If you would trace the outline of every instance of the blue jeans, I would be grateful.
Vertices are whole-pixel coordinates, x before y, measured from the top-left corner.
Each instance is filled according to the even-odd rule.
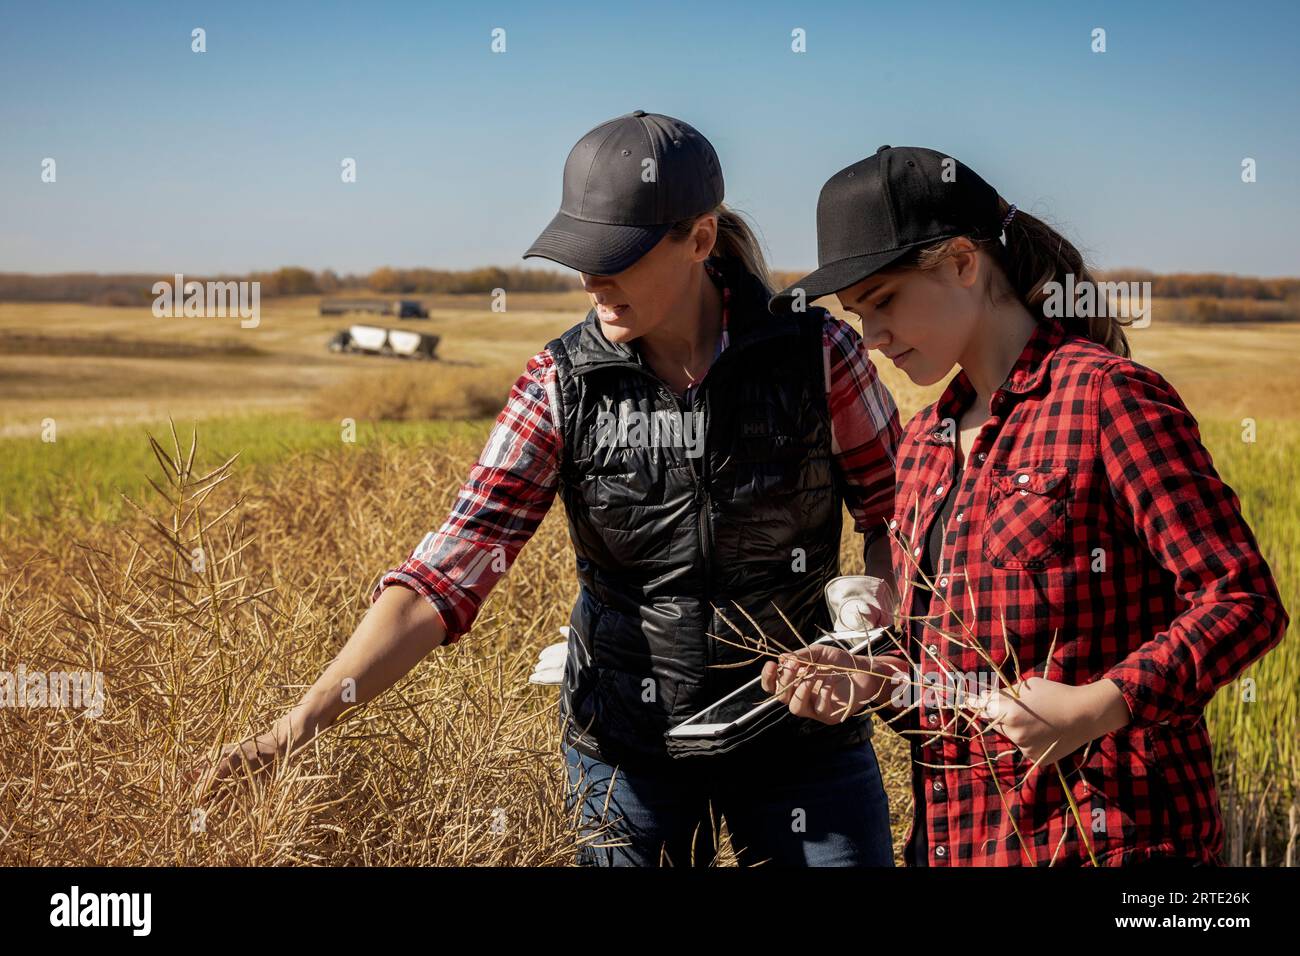
[[[562,752],[568,771],[566,807],[572,817],[581,802],[577,864],[599,866],[708,866],[715,858],[718,817],[725,818],[739,865],[794,866],[894,866],[887,799],[872,745],[868,742],[801,758],[720,764],[721,758],[689,758],[660,771],[633,772],[594,759],[563,743]]]

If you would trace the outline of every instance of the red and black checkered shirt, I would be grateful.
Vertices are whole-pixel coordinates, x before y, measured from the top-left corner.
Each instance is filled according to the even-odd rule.
[[[1203,710],[1215,692],[1280,640],[1290,619],[1233,491],[1220,479],[1181,398],[1159,374],[1047,321],[1040,325],[989,406],[991,417],[975,438],[963,469],[957,470],[957,424],[976,393],[964,371],[956,376],[939,400],[910,421],[900,444],[893,555],[904,609],[911,609],[916,565],[949,486],[956,497],[943,536],[943,557],[919,606],[928,608],[920,637],[908,640],[915,671],[909,710],[893,724],[912,739],[915,813],[907,858],[918,850],[927,865],[1087,864],[1090,858],[1055,766],[1033,766],[1006,737],[960,715],[972,696],[1028,675],[1079,686],[1106,677],[1118,684],[1133,721],[1060,760],[1089,843],[1101,865],[1120,865],[1162,854],[1219,862],[1224,837]]]

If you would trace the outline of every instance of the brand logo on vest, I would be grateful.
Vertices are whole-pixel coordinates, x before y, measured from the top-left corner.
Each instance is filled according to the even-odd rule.
[[[656,410],[650,413],[637,411],[601,412],[597,413],[596,432],[597,447],[684,448],[687,458],[698,458],[703,452],[703,413],[668,410]]]

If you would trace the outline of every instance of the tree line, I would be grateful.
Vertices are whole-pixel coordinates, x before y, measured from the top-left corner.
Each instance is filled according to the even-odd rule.
[[[381,267],[365,274],[341,274],[329,269],[317,271],[293,266],[241,275],[184,275],[185,281],[259,281],[261,296],[328,295],[347,290],[399,295],[440,294],[488,294],[498,288],[513,292],[571,291],[581,287],[577,277],[565,272],[522,268],[483,267],[465,270]],[[1119,282],[1150,282],[1153,298],[1188,300],[1179,315],[1187,321],[1231,321],[1253,316],[1300,316],[1300,278],[1266,278],[1214,273],[1185,273],[1159,274],[1144,270],[1122,269],[1097,274],[1101,280]],[[24,302],[65,301],[111,306],[131,306],[152,303],[155,282],[174,282],[173,274],[132,273],[128,274],[84,273],[41,274],[23,273],[0,273],[0,301]],[[802,273],[779,271],[772,274],[779,288],[797,280]],[[1216,300],[1231,300],[1237,304],[1213,305]]]
[[[577,279],[557,271],[516,268],[485,267],[467,270],[401,269],[383,267],[366,274],[339,274],[332,270],[315,271],[293,266],[241,275],[203,275],[184,273],[184,281],[258,281],[262,297],[294,295],[329,295],[341,291],[367,290],[384,294],[490,293],[499,287],[512,292],[566,291],[581,288]],[[151,303],[156,295],[152,291],[156,282],[175,282],[173,274],[132,273],[126,274],[90,273],[34,274],[28,273],[0,273],[0,301],[23,302],[67,301],[109,306],[131,306]]]

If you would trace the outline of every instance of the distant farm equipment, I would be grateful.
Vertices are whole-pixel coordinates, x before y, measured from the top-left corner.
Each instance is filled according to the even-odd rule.
[[[417,300],[359,299],[322,299],[318,312],[322,315],[339,315],[355,312],[396,316],[400,318],[429,318],[429,312]]]
[[[441,336],[403,330],[361,325],[353,325],[348,329],[340,331],[333,336],[328,344],[330,351],[341,353],[350,352],[391,357],[433,360],[437,358],[436,351]]]

